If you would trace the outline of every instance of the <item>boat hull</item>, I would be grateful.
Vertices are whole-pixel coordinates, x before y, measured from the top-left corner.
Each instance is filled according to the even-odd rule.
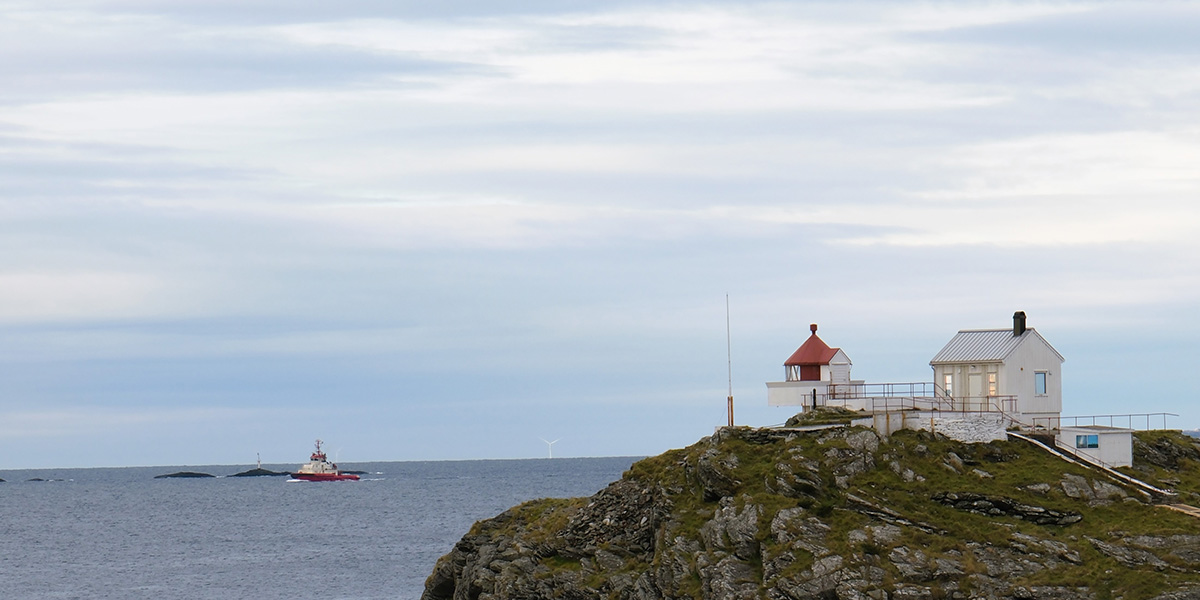
[[[329,473],[293,473],[292,477],[297,480],[314,481],[354,481],[359,480],[359,476],[351,474]]]

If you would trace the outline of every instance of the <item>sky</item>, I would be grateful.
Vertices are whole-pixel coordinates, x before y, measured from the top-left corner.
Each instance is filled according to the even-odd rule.
[[[1174,2],[532,2],[0,0],[0,469],[304,462],[316,437],[342,462],[541,457],[555,439],[554,456],[650,455],[692,443],[724,423],[731,375],[738,424],[782,424],[794,411],[766,406],[766,382],[783,379],[783,363],[818,322],[822,339],[851,356],[854,378],[875,382],[928,381],[930,359],[961,328],[1008,328],[1017,309],[1063,356],[1064,415],[1171,413],[1172,428],[1200,427],[1192,371],[1200,337],[1200,88],[1200,5]]]

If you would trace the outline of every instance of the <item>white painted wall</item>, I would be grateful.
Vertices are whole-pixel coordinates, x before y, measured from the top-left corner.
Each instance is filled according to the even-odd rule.
[[[828,383],[824,382],[802,381],[792,382],[767,382],[768,394],[768,406],[810,406],[812,402],[812,395],[814,388],[818,396],[818,401],[823,402],[827,394]]]
[[[847,355],[840,349],[839,349],[831,359],[827,370],[824,366],[822,369],[823,378],[827,371],[829,375],[828,380],[836,384],[846,384],[850,382],[850,375],[851,363]]]
[[[1091,426],[1082,426],[1080,427],[1061,427],[1058,439],[1060,443],[1072,449],[1077,453],[1086,455],[1103,463],[1108,466],[1119,467],[1125,467],[1132,466],[1132,429]],[[1081,435],[1097,435],[1099,448],[1076,448],[1076,438]]]
[[[1042,417],[1056,417],[1062,414],[1062,364],[1057,354],[1036,334],[1027,337],[1009,356],[1005,363],[1005,368],[1002,374],[1004,388],[1011,391],[1006,393],[1018,396],[1017,409],[1021,414],[1024,422],[1031,423],[1033,418]],[[1045,371],[1047,375],[1047,389],[1044,395],[1035,394],[1035,373],[1039,371]]]

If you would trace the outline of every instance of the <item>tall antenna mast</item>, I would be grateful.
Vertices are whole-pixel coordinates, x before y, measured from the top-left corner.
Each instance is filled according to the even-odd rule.
[[[732,384],[732,370],[731,347],[731,332],[730,325],[729,294],[726,295],[727,323],[727,356],[728,364],[729,394],[727,400],[728,426],[732,427],[734,424],[734,418]]]

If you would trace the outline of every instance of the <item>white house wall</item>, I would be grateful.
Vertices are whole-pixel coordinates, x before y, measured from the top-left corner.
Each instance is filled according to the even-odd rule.
[[[988,374],[997,374],[997,389],[995,395],[1011,395],[1012,391],[1006,393],[1002,374],[1003,366],[999,363],[978,362],[980,363],[944,364],[934,366],[934,382],[945,391],[945,375],[949,374],[952,378],[952,387],[949,394],[955,399],[954,407],[959,410],[978,411],[995,409],[989,407],[989,402],[986,397],[990,395]],[[973,391],[970,386],[972,373],[980,377],[980,389]]]
[[[1080,454],[1086,455],[1111,467],[1127,467],[1132,466],[1132,430],[1120,428],[1113,428],[1065,427],[1060,430],[1059,439],[1060,443]],[[1096,435],[1098,439],[1098,448],[1076,448],[1076,439],[1077,435]]]
[[[1004,380],[1003,388],[1011,391],[1005,393],[1018,396],[1018,409],[1026,423],[1032,424],[1032,420],[1039,417],[1058,417],[1062,412],[1062,365],[1059,355],[1037,336],[1030,336],[1012,351],[1005,361],[1006,367],[1003,374]],[[1046,371],[1046,395],[1035,394],[1035,373],[1039,371]]]
[[[829,375],[828,380],[836,384],[848,384],[850,381],[850,375],[851,363],[847,355],[840,348],[831,359],[828,367],[822,367],[822,374],[823,379],[827,371]]]

